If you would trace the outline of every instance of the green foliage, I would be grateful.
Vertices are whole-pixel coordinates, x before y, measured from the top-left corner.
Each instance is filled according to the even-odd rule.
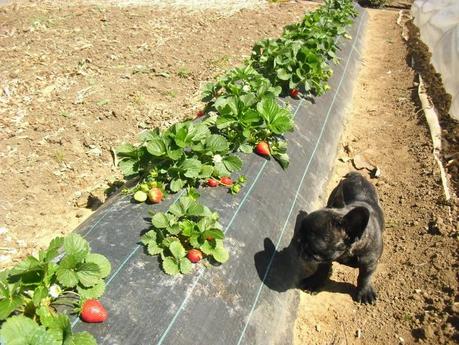
[[[269,144],[271,156],[285,169],[290,165],[284,135],[294,129],[293,116],[288,109],[278,104],[277,98],[283,90],[302,88],[307,94],[321,95],[329,89],[328,80],[332,74],[330,62],[337,63],[338,37],[350,38],[346,32],[346,26],[352,23],[352,19],[357,13],[351,0],[325,0],[325,5],[306,15],[301,22],[286,27],[281,38],[262,40],[254,46],[251,58],[242,67],[231,69],[216,82],[207,84],[203,91],[203,100],[206,104],[204,113],[208,115],[199,123],[187,122],[176,124],[163,131],[156,129],[143,134],[139,145],[135,146],[127,144],[122,145],[116,150],[120,168],[126,177],[140,175],[143,181],[130,192],[142,191],[146,193],[152,186],[158,186],[164,190],[174,193],[183,188],[197,187],[199,183],[208,179],[228,176],[242,169],[242,161],[236,153],[250,154],[261,140]],[[222,245],[223,234],[216,215],[189,196],[182,198],[165,213],[156,213],[152,218],[152,229],[142,236],[142,242],[146,247],[149,254],[162,256],[163,270],[169,274],[188,273],[191,267],[184,253],[191,248],[196,248],[220,262],[226,261],[229,255]],[[232,194],[238,193],[246,179],[242,176],[228,188]],[[75,284],[79,276],[65,276],[67,284]]]
[[[66,305],[71,308],[77,307],[83,300],[100,297],[105,289],[105,283],[103,279],[109,275],[111,270],[111,265],[105,256],[91,252],[88,242],[77,234],[70,234],[64,238],[58,237],[52,240],[48,248],[40,251],[37,257],[29,256],[10,270],[0,272],[0,320],[4,322],[0,331],[0,339],[12,344],[95,344],[94,338],[87,333],[72,334],[68,317],[57,312],[55,306],[60,305]]]
[[[346,35],[345,27],[352,22],[352,17],[357,14],[351,1],[343,0],[331,0],[325,2],[324,6],[306,15],[301,22],[285,27],[282,37],[275,39],[266,39],[259,42],[253,47],[252,58],[254,68],[269,79],[273,85],[291,89],[303,87],[306,92],[316,95],[321,95],[329,89],[327,81],[332,74],[332,70],[328,65],[328,60],[339,62],[336,56],[337,44],[337,37]]]
[[[141,242],[146,246],[147,252],[151,255],[160,255],[162,259],[162,266],[165,273],[172,275],[180,273],[185,274],[191,272],[192,268],[191,262],[186,257],[187,251],[193,248],[201,250],[203,253],[217,261],[222,263],[228,260],[229,255],[223,244],[224,235],[220,223],[218,223],[219,215],[197,201],[199,197],[194,190],[182,197],[168,209],[166,213],[161,212],[155,213],[152,217],[152,228],[141,237]]]
[[[34,320],[23,315],[13,316],[4,322],[0,330],[0,342],[9,345],[88,345],[96,345],[96,341],[93,336],[86,332],[82,332],[73,334],[71,328],[68,316],[60,314],[42,314],[41,325]]]

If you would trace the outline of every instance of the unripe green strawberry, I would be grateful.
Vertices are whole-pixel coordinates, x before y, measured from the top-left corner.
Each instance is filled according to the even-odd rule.
[[[146,193],[143,191],[140,190],[136,192],[133,197],[137,202],[145,202],[147,199],[147,193]]]

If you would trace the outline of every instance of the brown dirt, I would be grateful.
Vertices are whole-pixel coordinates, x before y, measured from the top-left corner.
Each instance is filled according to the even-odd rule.
[[[241,61],[256,40],[269,36],[277,36],[284,25],[298,19],[310,5],[301,2],[274,5],[262,10],[244,10],[228,17],[212,11],[176,12],[148,7],[117,8],[92,6],[75,7],[31,4],[0,8],[0,220],[8,232],[0,231],[0,265],[7,266],[46,243],[53,236],[70,231],[92,212],[86,205],[95,208],[105,199],[104,188],[121,177],[113,164],[111,149],[123,141],[133,142],[141,129],[162,126],[193,116],[198,107],[199,89],[202,83]],[[375,279],[380,298],[376,306],[361,306],[351,300],[352,289],[338,282],[355,283],[356,271],[335,264],[332,288],[313,296],[303,293],[296,328],[296,344],[394,344],[420,342],[430,344],[453,344],[458,307],[455,297],[456,290],[458,212],[456,206],[443,205],[439,174],[432,157],[429,134],[413,98],[414,73],[406,64],[407,51],[401,39],[395,11],[371,10],[363,58],[364,66],[356,83],[352,112],[342,140],[343,144],[328,192],[352,166],[348,159],[358,154],[365,156],[382,170],[382,178],[375,180],[386,214],[385,251]]]
[[[421,75],[425,83],[428,95],[439,115],[442,132],[442,146],[443,160],[458,197],[459,197],[459,121],[452,119],[449,114],[451,103],[451,95],[448,94],[443,86],[441,75],[437,73],[431,62],[431,54],[427,46],[421,41],[419,30],[410,20],[406,24],[409,31],[409,38],[407,43],[409,52],[407,59],[415,70]]]
[[[371,179],[376,186],[384,209],[387,225],[384,235],[385,249],[373,283],[380,294],[376,306],[360,305],[352,300],[357,271],[335,263],[331,282],[317,295],[302,293],[300,310],[296,325],[296,344],[409,344],[418,342],[428,344],[453,344],[458,340],[456,330],[458,320],[456,294],[458,214],[457,206],[444,205],[438,169],[433,159],[430,135],[421,113],[417,111],[413,90],[414,72],[406,63],[407,50],[400,36],[400,27],[396,24],[397,12],[384,10],[369,10],[369,19],[362,59],[363,66],[356,82],[351,112],[342,139],[342,144],[330,184],[321,203],[343,175],[354,169],[351,158],[359,155],[378,167],[383,175],[378,179]]]
[[[209,10],[193,11],[151,7],[115,7],[54,5],[38,2],[25,2],[0,8],[0,193],[0,228],[6,228],[9,232],[0,234],[0,266],[7,266],[44,245],[54,236],[70,232],[105,200],[104,190],[121,177],[113,162],[112,149],[122,142],[134,142],[142,129],[168,126],[173,122],[193,117],[199,107],[200,87],[233,65],[237,65],[249,54],[254,43],[261,38],[279,36],[284,25],[295,21],[316,4],[301,2],[272,4],[264,8],[245,9],[230,15]]]

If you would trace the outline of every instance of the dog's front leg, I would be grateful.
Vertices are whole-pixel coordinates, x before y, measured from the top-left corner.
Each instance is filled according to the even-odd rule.
[[[377,298],[377,294],[372,286],[371,281],[371,277],[376,269],[376,263],[375,265],[363,266],[359,267],[359,274],[357,282],[357,301],[361,303],[370,304],[374,304]]]
[[[300,284],[300,288],[311,292],[315,292],[325,285],[325,284],[330,277],[332,273],[332,262],[326,263],[320,263],[315,273],[312,275],[302,280]]]

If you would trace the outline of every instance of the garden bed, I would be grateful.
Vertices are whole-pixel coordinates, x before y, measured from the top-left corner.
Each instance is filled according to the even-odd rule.
[[[225,241],[230,252],[230,258],[224,265],[208,269],[201,267],[190,275],[170,277],[163,274],[158,258],[147,256],[139,242],[139,235],[149,229],[149,219],[144,218],[151,206],[133,203],[130,196],[116,196],[77,230],[88,240],[93,250],[107,256],[112,263],[113,273],[107,280],[108,289],[102,299],[112,316],[102,325],[87,325],[75,320],[75,330],[87,330],[94,334],[100,343],[120,344],[153,342],[166,343],[183,343],[191,339],[195,342],[214,344],[241,343],[261,343],[267,336],[276,343],[291,343],[298,295],[294,265],[285,265],[296,256],[289,246],[299,211],[312,208],[328,177],[336,150],[345,110],[351,96],[352,84],[358,64],[356,57],[365,20],[364,15],[357,18],[350,33],[354,40],[341,40],[339,56],[342,64],[334,66],[334,74],[330,81],[331,90],[323,96],[314,98],[312,103],[306,100],[282,99],[292,107],[295,118],[295,132],[287,135],[289,144],[290,166],[285,171],[275,162],[254,155],[246,156],[242,173],[247,176],[247,184],[236,197],[221,189],[201,190],[201,202],[211,209],[219,212],[226,237]],[[169,198],[159,206],[154,207],[155,211],[166,210],[175,198]]]

